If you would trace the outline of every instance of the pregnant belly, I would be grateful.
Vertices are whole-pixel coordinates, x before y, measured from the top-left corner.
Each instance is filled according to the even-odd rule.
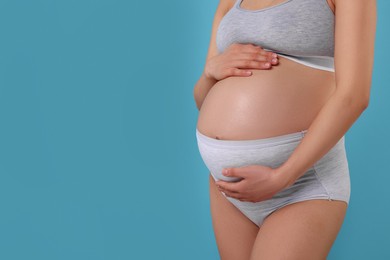
[[[279,55],[279,64],[268,70],[252,70],[253,74],[248,77],[229,77],[217,82],[211,89],[204,100],[199,112],[197,127],[200,132],[215,139],[234,140],[241,140],[265,138],[296,132],[307,129],[335,89],[335,80],[334,73],[309,67],[295,62]]]

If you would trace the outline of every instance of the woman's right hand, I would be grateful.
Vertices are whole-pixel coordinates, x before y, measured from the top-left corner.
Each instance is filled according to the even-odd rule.
[[[270,69],[272,65],[276,65],[278,62],[277,57],[273,57],[273,52],[267,51],[261,47],[253,44],[247,44],[233,43],[224,52],[213,57],[207,60],[204,71],[205,76],[210,79],[221,80],[230,76],[251,76],[252,74],[251,69]]]

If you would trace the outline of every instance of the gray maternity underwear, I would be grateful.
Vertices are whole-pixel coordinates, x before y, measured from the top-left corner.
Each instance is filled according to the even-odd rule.
[[[266,217],[276,210],[282,207],[295,202],[313,199],[339,200],[344,201],[349,205],[350,193],[350,179],[349,170],[345,147],[345,137],[343,136],[331,150],[330,150],[308,170],[300,177],[296,181],[293,185],[280,191],[270,199],[258,202],[248,202],[229,197],[222,193],[225,197],[247,217],[258,226],[260,227]],[[241,178],[222,176],[222,169],[230,167],[238,167],[257,164],[275,168],[283,164],[293,152],[304,136],[307,130],[262,139],[242,140],[222,140],[212,138],[201,133],[196,129],[197,144],[202,158],[214,180],[235,181],[239,181]]]

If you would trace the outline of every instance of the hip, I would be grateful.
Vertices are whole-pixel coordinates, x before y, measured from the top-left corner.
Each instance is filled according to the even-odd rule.
[[[217,140],[204,135],[196,128],[196,134],[198,146],[202,159],[209,170],[214,180],[234,181],[241,181],[236,177],[229,177],[222,175],[222,168],[239,167],[258,164],[273,168],[277,168],[287,160],[301,141],[307,130],[266,138],[246,140]],[[331,199],[338,199],[343,200],[349,203],[350,191],[350,179],[348,161],[345,146],[345,136],[343,136],[332,148],[299,178],[295,182],[293,185],[277,193],[273,198],[282,201],[292,197],[299,198],[307,196],[322,196]],[[252,207],[255,205],[250,202],[240,202],[242,207]]]

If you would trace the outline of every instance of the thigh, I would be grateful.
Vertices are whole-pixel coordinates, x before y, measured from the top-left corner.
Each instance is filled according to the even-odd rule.
[[[210,194],[210,206],[212,218],[212,223],[217,244],[221,260],[249,259],[252,249],[253,244],[256,238],[259,228],[236,208],[218,189],[215,184],[215,182],[211,175],[209,176]]]
[[[275,211],[265,219],[259,231],[252,250],[251,260],[267,259],[274,260],[293,260],[297,259],[302,260],[325,260],[333,244],[342,225],[347,209],[347,205],[344,201],[321,199],[309,199],[311,200],[301,201],[287,205]]]

